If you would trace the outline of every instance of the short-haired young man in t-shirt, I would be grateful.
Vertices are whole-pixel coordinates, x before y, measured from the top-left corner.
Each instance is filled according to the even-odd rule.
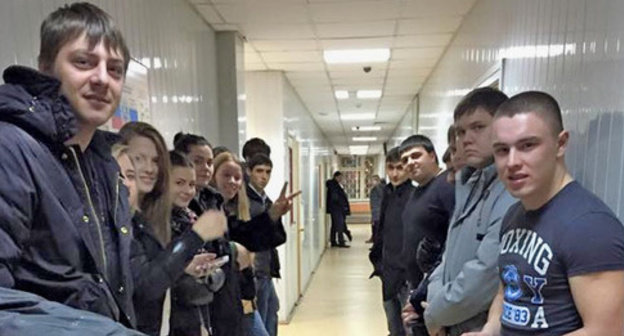
[[[491,307],[489,319],[482,332],[466,335],[622,335],[624,330],[624,227],[603,202],[572,179],[566,168],[564,157],[570,135],[563,127],[560,109],[554,98],[544,92],[524,92],[513,97],[500,107],[495,117],[493,144],[498,173],[507,190],[521,201],[509,209],[503,221],[501,232],[501,247],[499,259],[500,290]]]

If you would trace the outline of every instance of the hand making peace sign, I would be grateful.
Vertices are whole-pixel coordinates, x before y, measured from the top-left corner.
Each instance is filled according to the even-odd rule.
[[[298,191],[286,197],[286,191],[288,183],[289,182],[285,182],[282,189],[279,197],[273,204],[269,210],[269,215],[273,221],[276,221],[291,210],[293,205],[292,200],[296,197],[301,194],[301,191]]]

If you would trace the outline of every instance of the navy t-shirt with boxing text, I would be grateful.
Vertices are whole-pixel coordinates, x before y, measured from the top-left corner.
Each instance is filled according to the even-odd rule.
[[[624,228],[618,219],[600,199],[575,182],[571,182],[548,202],[537,210],[526,211],[520,203],[513,205],[507,213],[502,223],[499,268],[500,275],[504,288],[503,312],[501,317],[502,335],[561,335],[581,328],[583,323],[574,303],[568,279],[572,277],[605,271],[624,270]]]

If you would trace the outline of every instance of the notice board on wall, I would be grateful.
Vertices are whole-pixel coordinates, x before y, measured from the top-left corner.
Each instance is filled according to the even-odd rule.
[[[148,123],[152,122],[150,106],[150,101],[148,75],[148,67],[131,58],[128,68],[122,92],[121,101],[112,118],[101,128],[105,130],[116,132],[127,122],[134,121],[143,121]]]

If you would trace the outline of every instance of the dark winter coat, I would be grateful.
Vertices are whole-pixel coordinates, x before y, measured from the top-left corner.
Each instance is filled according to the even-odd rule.
[[[0,331],[0,335],[39,336],[81,336],[88,335],[97,336],[101,335],[114,336],[139,336],[144,334],[126,328],[110,319],[101,315],[82,310],[78,310],[55,302],[49,301],[30,293],[0,287]]]
[[[339,183],[335,179],[331,179],[326,181],[327,194],[326,195],[326,213],[340,213],[346,216],[350,215],[350,206],[347,194]]]
[[[268,211],[263,212],[247,221],[239,219],[235,210],[237,207],[237,200],[233,200],[224,207],[228,218],[228,235],[229,239],[242,245],[251,252],[258,252],[271,249],[285,241],[281,241],[281,237],[276,237],[276,229],[274,225],[265,225],[273,222],[269,215]],[[285,232],[283,237],[285,240]]]
[[[210,320],[213,328],[214,336],[243,336],[243,309],[241,301],[240,274],[236,260],[236,256],[234,252],[234,248],[228,239],[222,239],[207,244],[203,247],[209,252],[215,253],[220,257],[229,254],[230,262],[221,267],[226,275],[226,279],[222,288],[214,293],[213,301],[209,304]],[[205,211],[209,209],[220,209],[223,203],[223,199],[213,188],[204,188],[196,198],[191,203],[189,207],[192,209],[198,209],[195,214],[200,215]]]
[[[395,297],[406,281],[406,263],[403,253],[403,237],[404,227],[402,215],[409,197],[414,189],[410,180],[408,180],[395,188],[390,182],[385,186],[380,213],[379,231],[371,250],[371,260],[377,265],[376,269],[381,269],[381,276],[383,284],[383,294],[384,300],[389,300]]]
[[[205,243],[193,230],[187,230],[173,239],[166,248],[161,245],[152,228],[138,212],[133,217],[134,240],[132,247],[131,263],[134,277],[135,288],[134,297],[134,304],[137,317],[137,329],[149,335],[159,335],[161,328],[163,305],[167,289],[171,287],[184,273],[185,268],[192,259],[196,252]]]
[[[286,242],[286,233],[283,225],[281,219],[276,222],[270,221],[265,223],[265,225],[272,226],[274,231],[273,239],[272,242],[273,248],[263,251],[257,252],[255,256],[254,269],[255,275],[258,277],[265,277],[280,278],[280,262],[276,247]],[[271,207],[273,202],[267,196],[264,201],[261,196],[256,191],[252,189],[250,185],[247,185],[247,193],[250,203],[250,214],[253,218],[265,212]]]
[[[27,68],[14,66],[4,72],[5,85],[0,86],[0,182],[0,286],[11,287],[40,295],[47,299],[104,315],[130,326],[134,325],[134,311],[132,303],[133,284],[130,263],[132,232],[127,190],[121,183],[117,164],[110,154],[110,146],[117,136],[97,130],[88,146],[83,153],[79,147],[63,145],[77,132],[74,113],[67,100],[60,95],[60,81]]]

